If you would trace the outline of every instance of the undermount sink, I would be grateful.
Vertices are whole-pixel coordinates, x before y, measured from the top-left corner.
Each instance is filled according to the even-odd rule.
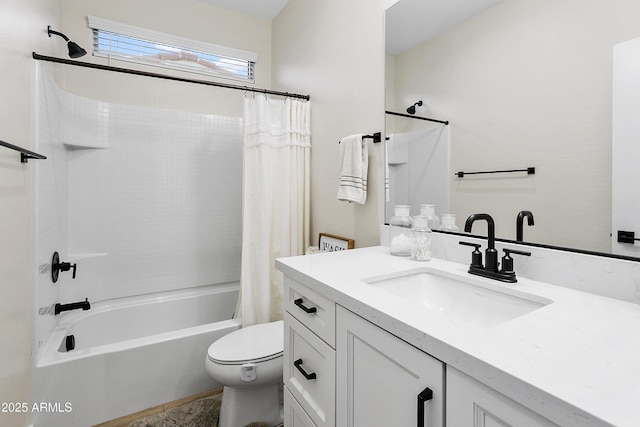
[[[364,283],[398,296],[426,310],[463,323],[485,328],[493,327],[531,312],[552,303],[549,299],[525,293],[502,284],[483,283],[487,281],[470,276],[466,277],[428,268],[421,268],[394,274],[374,277],[363,279]]]

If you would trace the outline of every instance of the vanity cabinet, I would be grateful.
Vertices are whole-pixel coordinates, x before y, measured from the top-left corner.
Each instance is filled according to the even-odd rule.
[[[337,305],[336,340],[337,356],[336,427],[394,426],[401,427],[417,426],[442,427],[444,407],[444,363],[419,350],[359,316]]]
[[[559,427],[555,424],[541,416],[454,368],[447,367],[447,394],[446,401],[447,427],[502,427],[507,426],[530,427]]]
[[[363,427],[378,426],[411,427],[416,426],[443,427],[446,411],[446,427],[557,427],[557,425],[476,380],[438,360],[290,277],[284,276],[284,321],[285,329],[284,352],[284,418],[286,427]]]

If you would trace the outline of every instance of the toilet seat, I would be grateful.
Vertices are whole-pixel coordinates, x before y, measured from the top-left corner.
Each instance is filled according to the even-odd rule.
[[[240,329],[224,336],[211,344],[208,350],[208,359],[212,362],[223,365],[240,365],[248,363],[258,363],[267,361],[282,357],[283,353],[284,337],[284,331],[283,320],[274,322],[255,325]]]

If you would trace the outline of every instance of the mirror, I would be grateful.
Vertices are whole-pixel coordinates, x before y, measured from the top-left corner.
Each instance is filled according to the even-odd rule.
[[[487,212],[496,220],[496,237],[516,240],[516,218],[519,211],[532,211],[535,221],[533,226],[524,225],[524,242],[599,252],[612,252],[612,236],[612,62],[614,45],[640,37],[640,4],[634,0],[617,0],[613,2],[585,2],[577,0],[401,0],[388,9],[386,15],[386,110],[407,115],[407,108],[415,105],[415,116],[448,121],[450,125],[386,114],[391,199],[386,208],[386,221],[393,215],[392,204],[413,204],[411,215],[418,215],[420,203],[436,204],[438,217],[447,212],[456,214],[458,228],[463,229],[465,219],[472,213]],[[519,170],[524,172],[477,174],[467,172]],[[487,235],[481,224],[474,225],[473,234]],[[429,163],[444,169],[434,175]],[[527,173],[529,167],[535,167],[535,174]],[[464,177],[455,176],[458,171],[466,172]]]

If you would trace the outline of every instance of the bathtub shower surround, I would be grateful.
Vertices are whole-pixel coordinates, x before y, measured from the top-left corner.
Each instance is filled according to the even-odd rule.
[[[38,348],[54,326],[49,314],[54,304],[85,300],[96,302],[110,299],[205,285],[238,281],[240,276],[242,183],[242,119],[101,102],[69,94],[61,89],[42,71],[38,79],[40,101],[38,114],[39,148],[50,156],[38,172],[37,211],[38,282],[35,291],[37,318],[34,350]],[[64,259],[78,264],[76,279],[63,274],[55,285],[51,281],[49,267],[54,250]]]
[[[101,304],[111,304],[133,296],[163,297],[176,291],[206,287],[238,286],[240,276],[242,196],[242,118],[221,116],[102,102],[66,93],[45,72],[46,65],[38,64],[36,68],[37,118],[37,147],[49,158],[36,171],[35,218],[36,276],[33,294],[35,308],[33,341],[34,363],[33,395],[55,401],[58,378],[48,367],[59,346],[56,329],[70,318],[93,314]],[[134,372],[147,362],[119,355],[117,363],[106,360],[94,366],[97,386],[109,389],[127,389],[127,376],[119,372]],[[51,258],[56,250],[64,261],[77,264],[76,279],[65,272],[54,285],[51,279]],[[112,419],[123,414],[121,403],[94,396],[91,404],[101,406]],[[55,303],[65,304],[86,299],[91,302],[91,310],[66,312],[54,316]],[[159,316],[131,318],[130,322],[151,325],[173,314],[168,311]],[[175,372],[187,370],[192,361],[171,360]],[[204,380],[209,381],[201,360],[206,351],[205,345],[195,364]],[[153,363],[158,371],[146,373],[154,378],[162,378],[170,368]],[[96,363],[81,357],[73,362],[80,367]],[[157,382],[144,390],[152,398],[159,387]],[[176,379],[175,389],[188,390],[190,385]],[[231,319],[236,303],[227,301],[230,307],[224,318]],[[89,409],[75,406],[74,413]],[[173,396],[158,403],[174,400]]]
[[[435,214],[439,216],[444,213],[448,212],[450,204],[450,195],[449,144],[450,126],[439,126],[427,130],[390,134],[387,143],[387,160],[389,169],[390,197],[386,205],[386,215],[387,221],[393,214],[393,205],[404,204],[411,206],[411,215],[416,215],[419,211],[419,205],[427,203],[435,205],[437,210]]]

